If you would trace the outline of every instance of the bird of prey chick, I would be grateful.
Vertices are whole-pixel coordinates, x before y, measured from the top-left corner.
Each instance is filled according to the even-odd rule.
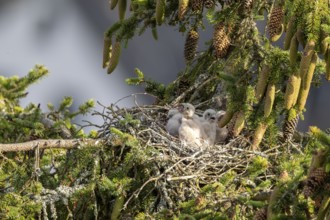
[[[211,146],[215,144],[217,132],[217,113],[215,110],[211,109],[207,109],[203,114],[202,127],[203,127],[205,136],[202,138],[204,139],[206,144]]]
[[[202,144],[202,138],[206,136],[205,135],[201,122],[198,116],[194,116],[195,108],[192,104],[188,103],[183,103],[179,105],[178,109],[179,111],[182,115],[182,121],[181,125],[178,130],[179,134],[179,138],[181,141],[183,145],[201,146]]]
[[[166,131],[171,135],[177,137],[179,136],[179,127],[181,126],[182,118],[182,114],[176,109],[170,109],[167,116],[168,121],[167,122],[166,127]]]

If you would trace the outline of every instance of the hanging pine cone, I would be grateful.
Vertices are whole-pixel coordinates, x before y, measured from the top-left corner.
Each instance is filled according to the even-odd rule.
[[[191,4],[192,11],[197,12],[202,10],[203,4],[203,0],[190,0]]]
[[[178,17],[180,21],[183,20],[184,16],[186,13],[188,9],[189,0],[179,0],[178,16]]]
[[[267,220],[267,208],[261,208],[263,209],[259,209],[255,214],[253,218],[253,220]]]
[[[321,208],[323,199],[323,195],[318,195],[314,200],[314,210],[317,211]]]
[[[325,58],[326,57],[325,61],[326,63],[326,72],[325,77],[329,82],[330,80],[330,46],[329,44],[326,54]]]
[[[215,28],[214,34],[213,37],[213,46],[215,49],[216,54],[215,54],[217,58],[224,58],[227,54],[230,44],[230,40],[227,34],[226,33],[225,27],[221,24],[218,24]]]
[[[322,187],[325,182],[326,176],[327,178],[327,174],[322,166],[312,171],[309,176],[303,189],[303,194],[307,197],[311,197],[316,191]]]
[[[240,112],[235,113],[233,118],[235,118],[234,124],[232,129],[230,130],[229,131],[230,136],[236,137],[240,134],[243,129],[245,125],[245,113],[242,111],[238,111]]]
[[[226,111],[226,112],[221,118],[218,123],[218,127],[222,128],[228,124],[231,120],[233,118],[234,112],[233,112],[229,110]]]
[[[240,12],[238,13],[244,17],[250,13],[253,6],[253,0],[244,0],[241,4],[238,11]]]
[[[122,21],[125,19],[125,15],[127,6],[127,0],[119,0],[118,5],[119,16],[119,20]]]
[[[239,113],[239,111],[235,112],[232,116],[232,117],[228,123],[227,122],[228,136],[229,138],[233,138],[234,136],[233,132],[235,127],[235,124],[237,120]]]
[[[111,10],[115,8],[118,2],[118,0],[109,0],[110,10],[111,8]]]
[[[162,24],[164,20],[165,12],[166,1],[164,0],[157,0],[156,5],[156,14],[155,12],[156,17],[156,21],[158,25],[161,25]]]
[[[215,3],[215,1],[213,0],[204,0],[204,7],[208,9],[210,9],[214,7]]]
[[[270,17],[268,23],[268,33],[271,39],[278,35],[282,30],[282,22],[284,14],[284,11],[282,7],[278,6],[274,6],[271,11]]]
[[[289,120],[287,118],[283,126],[283,142],[286,142],[292,139],[294,133],[299,120],[299,116],[297,113],[296,117],[293,118]]]
[[[108,66],[107,73],[110,74],[114,71],[119,62],[119,60],[121,52],[121,42],[117,40],[113,46],[112,50],[110,54],[109,62]]]
[[[259,123],[259,124],[255,130],[253,137],[252,144],[252,150],[256,150],[258,149],[260,144],[262,141],[264,135],[267,129],[268,125],[266,123],[263,122]]]
[[[103,58],[102,67],[105,68],[107,67],[109,61],[110,55],[110,51],[111,43],[112,45],[111,39],[110,37],[105,35],[104,37],[103,52]]]
[[[195,56],[198,44],[199,34],[194,30],[190,30],[187,35],[187,36],[185,44],[184,53],[185,59],[187,63],[191,61],[192,61]]]
[[[252,9],[253,4],[253,0],[244,0],[243,5],[245,10],[248,11]]]
[[[324,190],[328,193],[330,193],[330,183],[326,183],[323,188],[324,188]]]

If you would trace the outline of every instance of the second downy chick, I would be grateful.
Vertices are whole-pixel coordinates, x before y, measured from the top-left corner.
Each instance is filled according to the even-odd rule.
[[[206,144],[211,146],[215,144],[217,131],[217,113],[215,110],[211,109],[207,109],[203,114],[203,119],[202,126],[204,130],[204,135],[203,140],[204,140]]]

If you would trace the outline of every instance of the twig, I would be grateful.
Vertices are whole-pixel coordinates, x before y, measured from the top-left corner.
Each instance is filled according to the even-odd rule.
[[[174,106],[180,103],[188,94],[189,93],[192,91],[196,90],[201,85],[201,83],[197,82],[190,87],[173,101],[172,101],[171,105]],[[202,83],[203,86],[205,83],[206,82]],[[208,81],[209,80],[205,81],[208,82]]]
[[[41,149],[57,148],[68,149],[90,146],[101,146],[105,143],[103,139],[48,139],[50,140],[44,139],[41,139],[37,140],[21,143],[1,144],[0,142],[0,152],[12,152],[27,151],[32,150],[37,146]]]
[[[183,158],[164,171],[164,172],[156,177],[152,178],[151,178],[144,183],[139,189],[135,190],[131,196],[130,196],[126,202],[123,207],[123,209],[126,209],[129,203],[133,198],[133,197],[137,198],[138,197],[140,193],[147,184],[151,182],[156,181],[160,179],[171,170],[176,166],[183,161],[187,159],[194,158],[199,154],[202,152],[200,151],[199,151],[188,157]]]
[[[167,177],[167,179],[165,180],[169,181],[184,180],[186,180],[198,177],[198,175],[189,175],[187,176],[183,176],[171,177]]]

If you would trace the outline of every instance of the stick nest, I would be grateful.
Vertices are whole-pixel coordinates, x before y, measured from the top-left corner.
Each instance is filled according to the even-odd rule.
[[[134,200],[140,197],[147,186],[152,186],[147,189],[157,193],[157,199],[153,205],[155,212],[163,208],[176,210],[179,203],[200,196],[202,188],[207,185],[219,182],[224,175],[234,173],[236,181],[249,170],[249,165],[256,156],[267,157],[267,152],[264,153],[248,150],[250,144],[249,140],[242,136],[239,136],[225,144],[217,145],[203,149],[187,147],[182,146],[179,139],[167,133],[165,127],[167,120],[167,113],[170,108],[169,106],[158,106],[154,105],[144,106],[137,106],[130,108],[119,108],[112,104],[110,107],[104,107],[104,111],[98,114],[102,116],[105,122],[100,131],[100,136],[106,138],[113,146],[117,141],[117,135],[110,131],[113,127],[136,138],[141,144],[140,148],[145,150],[153,149],[148,159],[154,166],[150,172],[150,176],[134,191],[127,194],[124,209]],[[126,152],[123,148],[120,152]]]

